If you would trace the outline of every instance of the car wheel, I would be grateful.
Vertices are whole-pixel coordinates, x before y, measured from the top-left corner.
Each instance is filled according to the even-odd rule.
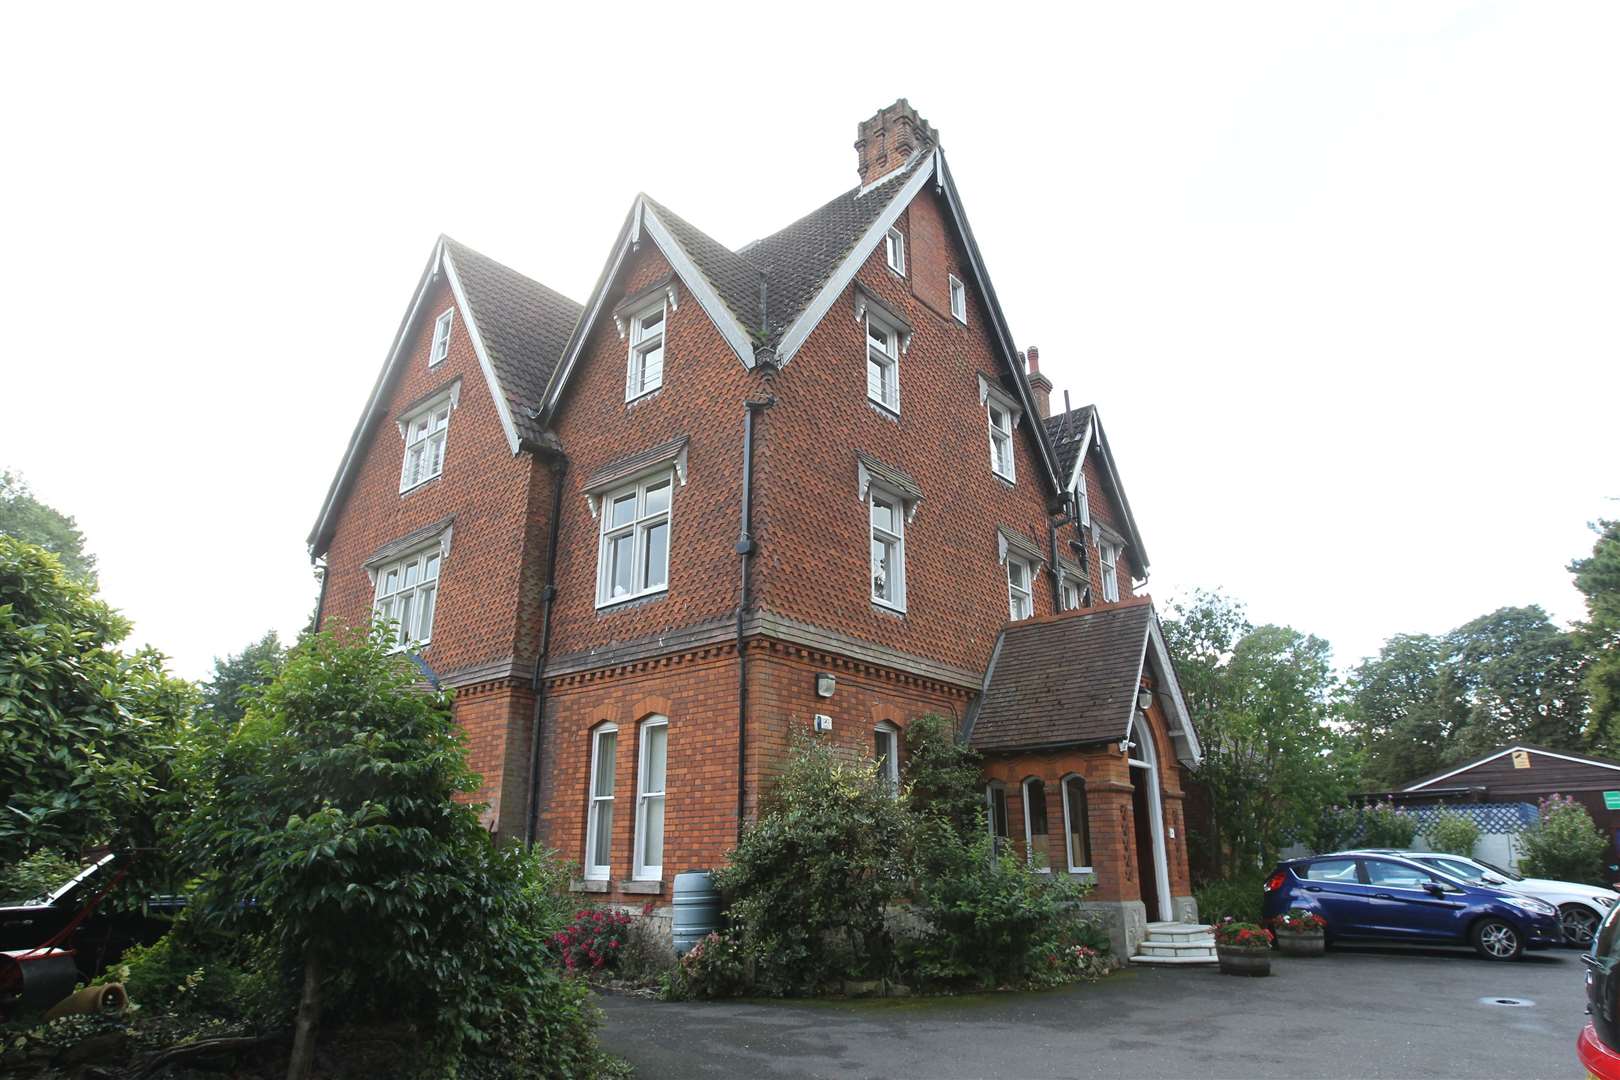
[[[1485,919],[1475,925],[1473,932],[1473,942],[1480,955],[1489,960],[1514,960],[1520,956],[1523,946],[1519,932],[1511,925],[1499,919]]]
[[[1560,910],[1560,918],[1566,943],[1577,948],[1585,948],[1590,946],[1601,919],[1597,913],[1579,904],[1572,903],[1563,906]]]

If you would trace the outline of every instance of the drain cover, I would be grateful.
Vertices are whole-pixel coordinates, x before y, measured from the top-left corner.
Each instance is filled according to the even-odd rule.
[[[1516,1008],[1534,1007],[1534,1000],[1510,997],[1484,997],[1477,1000],[1482,1004],[1493,1006]]]

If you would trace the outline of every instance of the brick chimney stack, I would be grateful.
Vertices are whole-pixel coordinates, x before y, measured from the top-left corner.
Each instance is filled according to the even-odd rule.
[[[1051,416],[1050,396],[1054,383],[1039,371],[1038,348],[1032,345],[1027,350],[1027,373],[1033,393],[1036,408],[1043,420]]]
[[[904,164],[917,148],[938,144],[937,132],[902,98],[858,125],[858,137],[854,145],[858,155],[858,166],[862,186],[868,185]]]

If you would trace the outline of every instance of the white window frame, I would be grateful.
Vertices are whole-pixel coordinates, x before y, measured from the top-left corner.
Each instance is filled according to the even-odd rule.
[[[1081,586],[1078,580],[1065,575],[1060,589],[1064,611],[1078,610],[1082,606],[1081,602],[1083,597]]]
[[[673,468],[663,468],[602,494],[600,502],[596,608],[600,609],[667,592],[670,572],[673,531],[673,501],[678,479]],[[632,590],[627,594],[612,595],[609,559],[612,541],[627,534],[633,536],[631,554]],[[642,577],[646,555],[647,535],[660,523],[666,527],[661,583],[649,587]],[[614,503],[631,495],[636,501],[631,521],[614,527],[611,523]],[[669,493],[668,503],[662,511],[645,511],[647,491],[665,483]]]
[[[436,610],[444,553],[441,540],[437,538],[378,567],[375,577],[373,617],[377,619],[398,619],[394,651],[425,647],[431,642],[432,624]],[[425,636],[414,636],[412,631],[422,629],[425,608]],[[404,619],[399,619],[399,612],[408,604],[410,614]],[[416,575],[409,585],[405,583],[413,567]],[[427,576],[430,568],[433,576]]]
[[[893,797],[898,798],[900,794],[900,732],[897,726],[888,721],[882,721],[874,726],[874,757],[879,767],[879,774]],[[888,749],[886,753],[878,756],[876,744],[879,738],[887,739]]]
[[[666,298],[661,298],[636,311],[629,321],[629,340],[625,394],[625,402],[631,402],[654,392],[662,387],[667,337],[668,306]],[[659,353],[659,363],[656,381],[649,381],[646,371],[646,356],[655,350]],[[656,333],[648,333],[643,323],[656,312],[659,316]]]
[[[404,441],[399,491],[402,495],[435,479],[442,475],[447,455],[449,421],[458,403],[458,387],[444,393],[400,418],[399,425]],[[430,464],[427,471],[413,470],[413,454],[420,447]],[[425,430],[418,430],[423,419],[431,420]],[[442,412],[442,422],[437,421]]]
[[[616,762],[618,725],[606,722],[593,729],[587,792],[588,803],[586,840],[582,873],[587,880],[609,880],[611,873],[612,812],[616,789]],[[607,795],[598,795],[597,786],[603,735],[614,735],[614,771]],[[599,832],[603,827],[601,805],[606,803],[608,819],[606,824],[609,861],[603,864],[593,863],[593,857]]]
[[[1089,526],[1090,522],[1088,488],[1086,479],[1082,468],[1078,475],[1074,486],[1080,525]]]
[[[902,331],[885,319],[876,316],[868,309],[863,328],[863,338],[866,351],[867,399],[897,417],[900,412],[900,395],[898,369],[901,347]],[[893,390],[893,402],[882,399],[881,391],[874,393],[870,369],[876,363],[880,369],[880,389],[882,385],[881,370],[887,368]],[[887,337],[887,349],[878,349],[872,337],[872,330],[875,326]]]
[[[1074,832],[1068,793],[1068,785],[1070,780],[1078,780],[1086,803],[1086,811],[1083,820],[1086,854],[1090,857],[1092,853],[1092,845],[1089,829],[1089,794],[1086,790],[1086,782],[1084,777],[1077,773],[1069,773],[1060,780],[1060,794],[1063,807],[1065,860],[1069,873],[1094,873],[1092,865],[1077,866],[1073,863],[1070,839]]]
[[[1034,613],[1033,597],[1034,593],[1034,572],[1032,564],[1026,559],[1016,555],[1009,555],[1006,561],[1009,608],[1009,619],[1014,622],[1033,617]],[[1023,570],[1025,583],[1023,587],[1016,586],[1013,581],[1012,569],[1015,564]],[[1023,615],[1018,614],[1015,604],[1021,596],[1027,609]]]
[[[640,724],[637,775],[637,793],[633,874],[635,880],[662,880],[662,864],[647,864],[643,862],[647,837],[647,808],[649,803],[656,800],[664,812],[660,817],[660,853],[667,830],[667,790],[669,742],[668,717],[654,715]],[[656,791],[647,790],[649,733],[653,730],[662,728],[664,732],[664,786]]]
[[[965,284],[954,275],[948,275],[950,311],[953,317],[965,326],[967,322],[967,316],[965,292]]]
[[[994,474],[1011,483],[1016,483],[1016,475],[1013,432],[1016,425],[1015,414],[991,397],[986,402],[986,407],[991,467]],[[1000,466],[998,450],[1005,447],[1005,472]],[[1006,426],[998,427],[996,418],[999,412]]]
[[[1026,862],[1038,872],[1051,873],[1050,847],[1050,816],[1047,810],[1045,800],[1045,781],[1041,778],[1032,776],[1025,779],[1021,785],[1021,798],[1024,814],[1024,830]],[[1030,794],[1030,784],[1041,784],[1041,812],[1046,821],[1047,832],[1042,834],[1046,839],[1046,850],[1040,853],[1044,859],[1044,864],[1037,861],[1034,843],[1032,801]]]
[[[1120,598],[1118,575],[1118,559],[1119,551],[1118,546],[1107,540],[1100,540],[1098,544],[1100,570],[1104,602],[1117,602]]]
[[[868,576],[870,600],[875,604],[903,614],[906,610],[906,570],[905,533],[907,510],[906,501],[897,493],[873,483],[869,485],[867,501],[868,543],[869,569]],[[879,540],[893,545],[894,555],[889,571],[889,584],[894,594],[890,597],[880,596],[876,590],[876,561],[872,548]],[[872,520],[875,507],[880,500],[891,507],[898,531],[883,529]]]
[[[886,261],[889,269],[902,276],[906,274],[905,235],[896,227],[890,227],[886,235],[885,241]]]
[[[429,368],[435,367],[447,358],[454,313],[454,305],[440,314],[435,321],[428,362]]]

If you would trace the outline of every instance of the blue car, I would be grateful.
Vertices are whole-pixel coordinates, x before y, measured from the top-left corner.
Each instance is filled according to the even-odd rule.
[[[1473,946],[1481,956],[1493,960],[1516,960],[1524,950],[1560,945],[1564,938],[1557,908],[1539,899],[1461,881],[1412,860],[1390,855],[1339,853],[1289,860],[1279,864],[1263,885],[1263,914],[1268,920],[1295,908],[1313,912],[1326,921],[1325,935],[1329,942],[1365,940]]]

